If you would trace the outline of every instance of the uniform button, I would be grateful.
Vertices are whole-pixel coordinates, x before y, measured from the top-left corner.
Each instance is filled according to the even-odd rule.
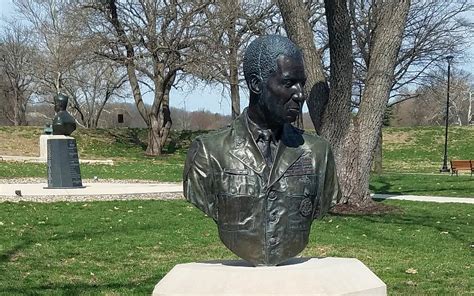
[[[235,194],[237,191],[235,187],[231,187],[230,189],[230,193],[233,194]]]
[[[274,223],[276,223],[277,222],[279,217],[278,218],[278,213],[275,211],[271,213],[270,216],[270,221]]]
[[[270,237],[269,243],[271,246],[276,245],[278,243],[278,239],[274,237],[272,237],[271,239]]]
[[[275,200],[276,198],[276,192],[274,191],[270,191],[268,195],[268,199],[271,200]]]

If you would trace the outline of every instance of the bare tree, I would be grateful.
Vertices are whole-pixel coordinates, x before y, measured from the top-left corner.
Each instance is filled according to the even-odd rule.
[[[430,80],[430,73],[438,67],[439,61],[443,61],[445,56],[454,55],[461,57],[469,41],[468,37],[474,25],[463,17],[466,13],[474,11],[474,5],[470,0],[452,1],[435,0],[433,1],[416,1],[411,5],[403,35],[402,44],[396,60],[393,84],[391,94],[394,99],[390,101],[390,105],[412,98],[400,92],[408,85],[422,85]],[[374,11],[372,1],[362,0],[351,0],[349,3],[354,43],[354,85],[364,87],[370,54],[369,50],[372,32],[377,24],[374,20]]]
[[[25,21],[30,25],[30,34],[33,38],[33,42],[41,55],[35,66],[35,77],[38,83],[38,94],[45,96],[50,100],[54,94],[60,91],[62,80],[68,77],[64,74],[83,56],[87,54],[87,50],[90,46],[86,39],[85,41],[77,35],[80,30],[80,25],[73,16],[72,7],[68,0],[14,0],[13,2],[16,8]]]
[[[71,107],[73,110],[73,114],[77,114],[76,118],[87,128],[97,128],[102,113],[107,103],[115,97],[120,97],[120,93],[126,81],[126,74],[110,61],[95,57],[91,59],[89,63],[83,63],[74,67],[67,72],[68,79],[64,83],[63,87],[65,91],[71,98]]]
[[[446,75],[441,71],[440,75],[433,75],[429,82],[424,85],[420,86],[410,94],[418,99],[403,102],[397,105],[395,115],[401,125],[445,125],[447,86]],[[472,78],[470,74],[459,71],[454,71],[450,84],[449,124],[458,125],[469,125],[472,119],[472,82]]]
[[[28,32],[25,27],[18,23],[13,23],[4,29],[0,42],[0,69],[3,73],[4,83],[2,85],[4,97],[4,103],[1,107],[6,118],[15,126],[27,124],[26,117],[26,109],[31,97],[33,81],[32,74],[32,68],[35,56],[35,51],[31,46]]]
[[[33,66],[34,76],[36,83],[35,95],[43,102],[51,102],[55,94],[61,92],[66,93],[70,99],[69,107],[79,124],[85,127],[97,127],[101,115],[107,102],[116,95],[125,82],[125,72],[118,70],[114,62],[95,55],[94,51],[97,47],[94,39],[87,38],[85,25],[88,16],[78,12],[78,8],[67,0],[15,0],[14,5],[30,26],[32,41],[38,49],[38,58]]]
[[[395,65],[395,71],[390,100],[387,106],[392,106],[400,102],[416,98],[418,95],[409,95],[404,91],[407,85],[423,85],[429,82],[429,73],[437,68],[438,61],[443,60],[446,55],[452,55],[461,56],[468,41],[466,37],[473,28],[472,24],[462,17],[466,13],[474,10],[474,5],[469,0],[451,1],[436,0],[434,1],[415,1],[410,8],[403,36],[402,43]],[[370,56],[369,48],[374,28],[377,24],[374,20],[373,1],[361,0],[350,0],[349,4],[354,44],[354,85],[353,103],[356,108],[361,98],[362,91],[365,86],[365,79]],[[376,171],[382,171],[382,129],[380,129],[377,147],[374,151],[376,160]]]
[[[160,155],[169,133],[172,123],[170,114],[169,99],[170,90],[175,82],[180,71],[193,64],[199,64],[200,55],[196,54],[202,49],[202,44],[206,37],[200,28],[206,25],[205,11],[209,6],[211,1],[158,1],[146,0],[135,2],[109,0],[97,2],[88,1],[84,7],[96,11],[95,22],[89,25],[96,37],[100,38],[104,45],[100,54],[124,66],[127,71],[128,78],[137,107],[148,127],[148,143],[146,154],[151,155]],[[144,91],[146,87],[153,92],[153,102],[150,108],[144,104]]]
[[[395,66],[410,5],[409,0],[373,1],[373,20],[376,24],[373,28],[368,50],[370,54],[362,99],[356,115],[351,114],[350,106],[352,82],[352,40],[350,32],[350,17],[347,0],[325,1],[325,13],[327,21],[331,64],[330,69],[329,86],[327,83],[320,57],[313,42],[314,36],[310,25],[301,14],[306,11],[302,2],[297,0],[279,0],[278,2],[289,37],[302,47],[305,57],[305,62],[308,69],[314,69],[315,74],[308,74],[308,80],[310,95],[308,105],[314,123],[320,134],[327,138],[333,144],[343,195],[343,202],[362,207],[370,204],[369,187],[369,174],[373,158],[372,152],[375,148],[378,136],[377,132],[382,125],[383,117],[393,83]]]
[[[241,67],[243,56],[245,46],[257,35],[261,35],[268,31],[273,24],[270,20],[277,12],[274,4],[268,0],[262,1],[240,0],[242,1],[229,0],[217,1],[214,9],[207,11],[207,17],[211,24],[205,51],[206,67],[199,66],[194,69],[187,69],[192,73],[208,83],[217,84],[221,86],[230,93],[231,103],[231,112],[232,118],[236,118],[240,113],[240,98],[239,89],[244,81]]]
[[[172,107],[171,108],[171,112],[174,124],[174,129],[179,130],[189,130],[191,129],[191,125],[190,120],[191,119],[190,112],[185,109],[180,109]]]

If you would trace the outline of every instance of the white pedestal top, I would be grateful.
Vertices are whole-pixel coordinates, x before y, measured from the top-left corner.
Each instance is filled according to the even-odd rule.
[[[201,263],[178,264],[156,285],[153,292],[153,296],[170,295],[312,295],[386,295],[386,285],[359,260],[352,258],[307,258],[293,259],[284,265],[273,267],[251,267],[244,261],[220,261]]]

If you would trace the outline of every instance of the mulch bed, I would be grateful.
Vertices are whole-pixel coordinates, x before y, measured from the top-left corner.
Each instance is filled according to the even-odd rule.
[[[402,212],[401,208],[397,207],[398,206],[387,205],[380,202],[370,201],[365,204],[361,205],[353,204],[339,204],[332,208],[330,212],[331,214],[340,215],[381,215],[395,213],[400,213]]]

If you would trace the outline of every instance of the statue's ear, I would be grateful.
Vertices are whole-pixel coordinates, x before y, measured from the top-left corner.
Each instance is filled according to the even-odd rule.
[[[250,91],[256,94],[261,94],[262,90],[262,80],[260,76],[255,74],[250,75],[249,86]]]

